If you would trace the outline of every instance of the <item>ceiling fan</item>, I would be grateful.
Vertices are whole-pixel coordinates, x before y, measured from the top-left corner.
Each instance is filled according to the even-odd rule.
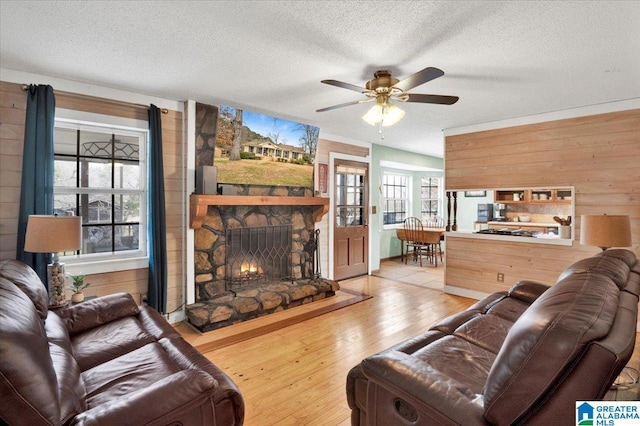
[[[456,96],[451,96],[424,94],[411,94],[405,92],[445,74],[442,70],[432,67],[428,67],[402,80],[393,77],[388,70],[379,70],[374,73],[374,78],[366,82],[365,87],[355,85],[335,80],[321,80],[322,83],[331,85],[362,93],[367,98],[319,109],[315,112],[322,112],[357,104],[376,101],[376,105],[369,110],[362,118],[368,123],[372,125],[379,123],[383,126],[390,126],[401,120],[406,113],[390,102],[391,100],[405,102],[427,103],[449,105],[456,103],[460,99]]]

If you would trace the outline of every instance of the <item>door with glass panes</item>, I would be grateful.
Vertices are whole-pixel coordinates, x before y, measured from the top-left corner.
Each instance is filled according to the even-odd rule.
[[[334,279],[338,280],[364,274],[368,272],[368,187],[368,164],[348,161],[336,161],[335,172],[335,192],[334,253]]]

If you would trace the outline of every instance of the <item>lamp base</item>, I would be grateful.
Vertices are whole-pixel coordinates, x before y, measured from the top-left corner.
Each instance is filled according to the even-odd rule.
[[[58,308],[66,305],[67,303],[64,287],[65,281],[65,268],[63,263],[55,262],[47,266],[48,278],[49,308]]]

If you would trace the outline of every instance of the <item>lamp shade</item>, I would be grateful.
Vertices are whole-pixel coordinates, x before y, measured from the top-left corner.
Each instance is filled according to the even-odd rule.
[[[54,253],[77,250],[81,248],[81,217],[77,216],[30,215],[28,219],[26,233],[24,250],[29,252],[40,253]]]
[[[392,103],[377,103],[361,118],[370,125],[375,125],[378,123],[382,122],[382,126],[390,126],[400,121],[405,116],[405,112]]]
[[[602,248],[603,250],[612,247],[627,247],[632,245],[631,239],[630,218],[628,215],[581,215],[581,222],[580,243],[584,245],[590,245]]]

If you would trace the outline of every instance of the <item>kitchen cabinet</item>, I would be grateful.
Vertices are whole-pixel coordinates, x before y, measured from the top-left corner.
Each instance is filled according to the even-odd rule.
[[[570,204],[573,196],[571,189],[551,189],[539,188],[537,189],[521,189],[499,190],[494,191],[494,202],[504,204],[522,204],[526,203],[537,204]]]
[[[494,191],[494,202],[503,204],[520,203],[525,203],[526,197],[526,190],[522,189],[516,189],[512,190],[498,190]]]
[[[550,204],[548,203],[559,204],[570,204],[572,197],[572,191],[569,189],[537,189],[535,190],[531,190],[529,196],[530,200],[528,201],[531,203]]]

